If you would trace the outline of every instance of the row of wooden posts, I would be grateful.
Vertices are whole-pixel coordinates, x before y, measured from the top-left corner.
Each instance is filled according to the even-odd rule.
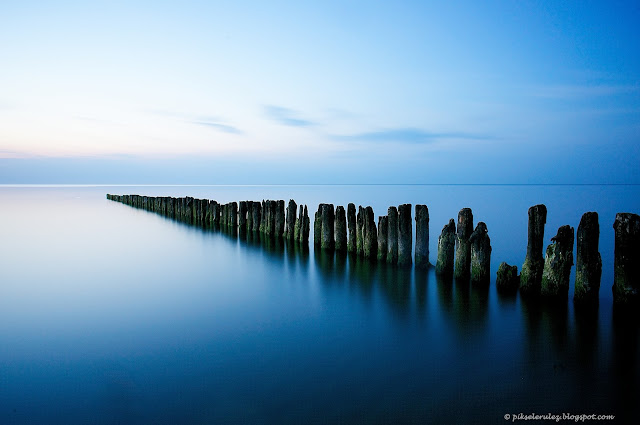
[[[379,216],[376,226],[373,208],[348,204],[347,208],[321,203],[314,216],[314,246],[318,249],[350,253],[368,260],[385,262],[401,266],[409,266],[415,261],[416,267],[427,268],[431,265],[429,257],[429,212],[426,205],[415,205],[415,251],[412,257],[413,229],[410,204],[389,207],[386,216]],[[303,248],[309,245],[310,221],[306,204],[298,206],[294,200],[290,200],[286,208],[283,200],[244,201],[221,204],[213,200],[184,197],[180,198],[106,194],[108,199],[151,211],[192,224],[215,228],[221,226],[233,231],[254,232],[299,243]],[[560,227],[543,254],[543,243],[547,209],[543,204],[529,208],[527,255],[519,275],[517,266],[501,263],[497,272],[496,284],[498,291],[507,293],[519,290],[522,296],[543,296],[549,298],[566,298],[569,290],[571,269],[573,265],[574,228],[568,225]],[[474,230],[472,209],[464,208],[458,214],[457,226],[453,218],[444,226],[438,239],[438,249],[435,271],[440,276],[466,280],[478,285],[489,285],[491,246],[486,223],[478,222]],[[618,213],[614,222],[615,240],[613,297],[616,304],[638,304],[640,297],[640,216],[629,213]],[[599,225],[597,212],[587,212],[582,216],[577,233],[577,256],[574,301],[584,304],[596,304],[599,298],[602,264],[599,250]]]

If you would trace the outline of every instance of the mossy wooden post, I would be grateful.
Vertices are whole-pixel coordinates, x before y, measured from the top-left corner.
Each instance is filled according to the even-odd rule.
[[[428,268],[430,264],[429,261],[429,213],[426,205],[416,205],[415,208],[416,234],[415,259],[416,267],[423,268]]]
[[[259,232],[261,233],[265,233],[266,229],[267,215],[267,201],[263,200],[262,199],[261,210],[261,220],[259,224]]]
[[[378,261],[385,262],[387,261],[388,247],[387,241],[388,239],[388,216],[379,216],[378,223],[378,232],[377,239],[378,243],[377,256]]]
[[[284,236],[285,228],[285,200],[277,200],[275,206],[276,210],[275,214],[274,231],[274,236],[281,238]]]
[[[362,256],[364,251],[363,250],[364,243],[363,226],[364,214],[364,210],[362,206],[358,206],[358,211],[356,215],[356,253],[358,256]]]
[[[160,200],[160,214],[164,216],[167,216],[168,214],[168,202],[169,198],[167,197],[161,197]]]
[[[187,222],[188,214],[188,198],[186,197],[182,197],[181,200],[181,213],[180,220],[183,222]]]
[[[274,217],[273,218],[272,200],[267,200],[263,202],[263,214],[262,218],[263,228],[262,232],[267,235],[271,235],[273,227]]]
[[[240,201],[238,204],[238,226],[239,230],[246,230],[247,218],[247,202],[245,201]]]
[[[178,201],[175,197],[171,197],[170,200],[170,208],[169,217],[174,218],[172,219],[177,219],[177,205]]]
[[[365,258],[370,259],[377,259],[377,250],[378,246],[377,237],[377,232],[374,212],[371,206],[367,206],[364,210],[363,227],[363,253]]]
[[[321,248],[331,250],[333,250],[335,246],[334,236],[335,232],[334,225],[335,220],[334,213],[334,204],[322,204],[321,219],[322,233],[321,244]]]
[[[597,304],[599,299],[599,292],[601,280],[602,266],[601,256],[598,250],[599,242],[599,222],[597,212],[586,212],[582,217],[578,227],[576,241],[577,248],[576,271],[574,294],[574,302],[584,304]]]
[[[298,216],[295,221],[294,230],[293,240],[297,242],[301,242],[301,231],[303,220],[304,220],[303,215],[303,205],[299,205],[299,212]]]
[[[614,304],[621,305],[633,305],[635,308],[640,302],[640,215],[629,213],[617,213],[613,226],[615,233],[614,258],[614,283],[612,288]]]
[[[301,224],[301,232],[300,230],[301,236],[301,244],[308,247],[309,242],[310,226],[310,218],[309,218],[307,205],[304,205],[304,211],[303,218],[304,218]]]
[[[529,208],[528,213],[528,241],[526,258],[521,270],[520,279],[520,292],[524,295],[536,295],[540,293],[540,289],[544,265],[543,250],[544,228],[546,222],[547,212],[546,205],[540,204]]]
[[[450,277],[453,276],[454,268],[454,261],[456,237],[456,225],[454,219],[451,218],[448,224],[444,226],[438,239],[438,249],[436,265],[436,274],[446,277]]]
[[[314,222],[314,246],[319,247],[321,246],[322,234],[322,209],[324,204],[319,204],[317,212],[315,213]]]
[[[198,211],[198,223],[202,226],[206,225],[205,224],[206,212],[208,204],[208,200],[206,199],[201,199],[199,200]],[[160,208],[160,205],[157,206]]]
[[[471,283],[479,285],[489,285],[490,281],[490,261],[492,248],[491,247],[487,228],[485,222],[479,222],[469,239],[471,246]]]
[[[496,288],[498,292],[505,294],[513,294],[517,292],[519,281],[518,271],[517,266],[511,266],[505,262],[502,262],[499,267],[497,272],[496,283]]]
[[[247,232],[251,232],[253,227],[253,201],[246,201],[246,218],[245,229]]]
[[[262,208],[263,204],[257,201],[253,202],[252,215],[252,225],[253,223],[252,231],[255,232],[259,232],[261,228]]]
[[[287,206],[286,214],[284,235],[286,240],[294,240],[297,209],[297,203],[291,198]]]
[[[221,205],[216,201],[212,201],[214,202],[213,209],[213,223],[214,227],[218,228],[220,226],[221,214]]]
[[[388,232],[387,243],[388,247],[387,256],[387,262],[390,264],[396,264],[398,260],[398,209],[394,206],[388,207]]]
[[[473,231],[473,215],[470,208],[464,208],[459,211],[458,218],[456,240],[456,253],[454,275],[455,279],[466,279],[470,277],[471,249],[471,244],[469,239]]]
[[[411,204],[403,204],[398,207],[398,265],[412,265],[412,251],[413,237],[412,233]]]
[[[573,265],[574,228],[568,225],[564,225],[559,228],[556,236],[551,239],[552,243],[547,247],[546,251],[541,284],[541,295],[554,298],[567,298],[569,289],[571,269]]]
[[[191,197],[187,197],[186,200],[186,210],[185,208],[186,216],[186,222],[190,224],[193,224],[193,212],[194,208],[193,201],[194,199]]]
[[[275,237],[278,232],[279,225],[278,214],[279,205],[277,200],[272,200],[268,203],[270,204],[269,209],[269,224],[268,228],[269,230],[268,234]],[[284,202],[283,205],[284,208]]]
[[[347,207],[347,216],[348,234],[347,251],[350,253],[356,253],[357,249],[356,248],[357,233],[356,226],[357,228],[356,217],[356,211],[354,203],[349,203]]]
[[[337,206],[335,212],[335,222],[334,226],[335,230],[335,249],[339,252],[343,252],[347,250],[347,228],[346,215],[345,210],[343,206]]]
[[[182,203],[181,198],[175,198],[174,201],[174,218],[179,221],[180,221],[182,212]]]
[[[213,201],[211,200],[205,200],[205,211],[204,220],[205,218],[204,226],[208,228],[209,226],[210,228],[212,224],[213,208]]]
[[[194,215],[193,219],[193,223],[195,224],[199,224],[201,223],[202,211],[202,203],[200,199],[194,199],[194,203],[193,214]],[[155,203],[155,198],[154,200],[154,205]],[[155,204],[154,207],[155,209]]]

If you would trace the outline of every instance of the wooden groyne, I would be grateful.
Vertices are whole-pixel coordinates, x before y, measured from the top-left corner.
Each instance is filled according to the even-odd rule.
[[[345,211],[345,206],[321,203],[314,216],[314,244],[316,251],[330,254],[349,255],[367,262],[382,262],[401,268],[410,267],[415,260],[416,270],[431,267],[429,256],[429,212],[426,205],[415,205],[415,257],[412,256],[414,237],[410,204],[389,207],[385,216],[379,216],[377,222],[372,206],[364,207],[349,203]],[[283,239],[304,248],[309,247],[310,223],[307,205],[299,205],[292,199],[285,205],[284,200],[243,201],[221,204],[214,200],[191,198],[158,197],[107,194],[107,199],[160,214],[169,218],[205,228],[220,229],[234,234],[238,232],[244,234],[259,233],[271,238]],[[528,213],[528,240],[525,260],[519,275],[517,267],[502,262],[497,272],[496,286],[499,293],[516,293],[518,289],[523,297],[539,296],[547,299],[562,300],[568,297],[571,271],[573,264],[574,228],[568,225],[561,226],[543,253],[544,235],[547,213],[546,206],[541,204],[530,207]],[[486,224],[480,221],[473,228],[473,213],[469,207],[459,210],[457,223],[452,217],[444,227],[438,239],[438,248],[435,272],[440,278],[469,281],[476,286],[487,287],[490,282],[491,242]],[[615,304],[637,306],[640,302],[640,215],[629,213],[618,213],[614,222],[615,240],[613,299]],[[598,250],[599,232],[598,213],[588,212],[582,216],[577,233],[576,276],[574,286],[574,303],[582,305],[597,305],[602,271],[602,260]]]

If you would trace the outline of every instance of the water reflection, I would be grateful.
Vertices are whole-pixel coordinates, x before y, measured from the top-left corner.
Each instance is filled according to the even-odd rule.
[[[455,279],[450,276],[444,276],[436,275],[437,290],[441,308],[445,316],[454,327],[458,331],[460,335],[466,335],[480,331],[486,330],[488,313],[489,287],[482,285],[471,285],[469,279]]]
[[[377,268],[382,293],[389,306],[397,316],[406,318],[409,313],[410,309],[411,287],[412,281],[411,277],[412,273],[410,268],[393,266],[385,263],[380,263]]]
[[[637,364],[639,355],[638,349],[640,326],[640,318],[637,310],[626,308],[614,307],[612,315],[612,360],[611,368],[613,380],[613,391],[612,395],[615,407],[621,422],[630,423],[637,420],[640,414],[637,395],[640,391],[640,371]]]
[[[427,299],[429,280],[430,275],[429,271],[423,268],[414,268],[414,276],[415,294],[416,300],[415,300],[417,311],[422,314],[426,312],[427,306]]]
[[[527,331],[528,351],[532,355],[539,355],[545,352],[547,348],[552,348],[552,353],[557,356],[563,354],[567,345],[568,335],[568,308],[566,302],[552,302],[548,300],[532,297],[521,298],[521,309]],[[564,364],[558,363],[553,365],[556,369],[564,367]]]

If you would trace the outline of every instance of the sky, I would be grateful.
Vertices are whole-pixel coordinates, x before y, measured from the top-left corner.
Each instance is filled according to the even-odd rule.
[[[640,183],[640,2],[592,1],[303,1],[24,1],[0,1],[0,184],[110,183],[155,184],[426,183]]]

